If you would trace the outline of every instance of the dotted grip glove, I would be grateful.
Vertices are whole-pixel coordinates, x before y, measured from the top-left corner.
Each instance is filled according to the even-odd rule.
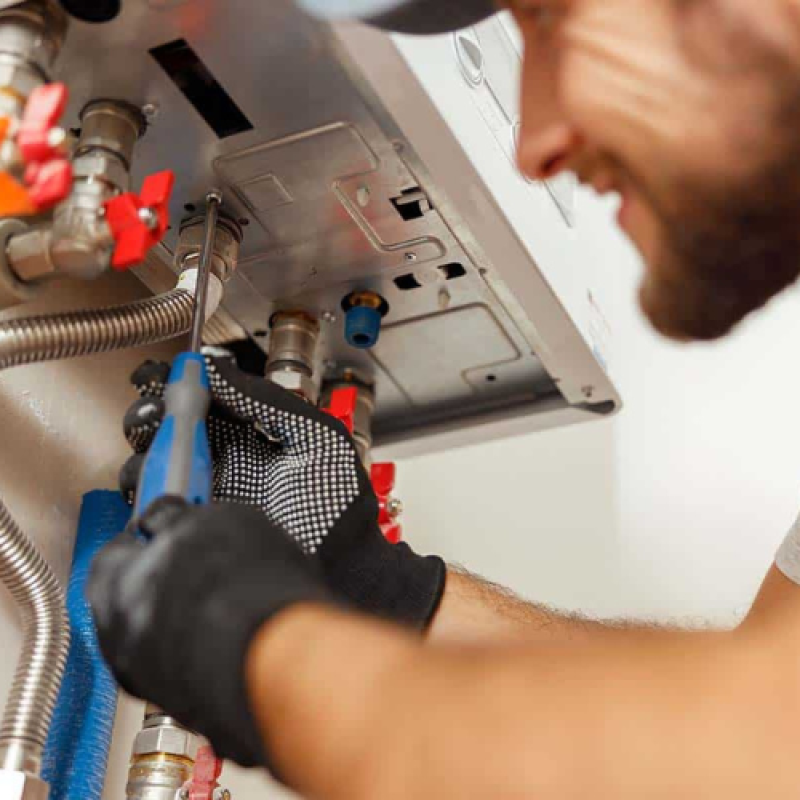
[[[446,570],[442,559],[416,555],[407,544],[392,545],[385,540],[378,526],[378,501],[345,425],[268,380],[240,371],[231,353],[210,348],[206,354],[213,397],[209,428],[214,467],[213,500],[254,506],[271,522],[288,532],[303,551],[317,560],[330,590],[362,611],[422,629],[432,620],[444,589]],[[132,499],[145,454],[164,416],[163,393],[169,373],[168,364],[147,362],[134,373],[132,381],[142,396],[125,414],[125,434],[136,453],[123,468],[120,481],[123,492]]]
[[[167,497],[155,501],[135,525],[144,537],[125,532],[100,552],[92,566],[87,592],[93,611],[101,649],[121,686],[132,695],[155,703],[184,724],[209,739],[217,755],[245,766],[269,766],[269,760],[249,707],[245,679],[246,653],[255,634],[279,612],[299,603],[331,604],[332,600],[316,563],[307,557],[290,537],[253,508],[231,505],[189,506],[181,498]]]

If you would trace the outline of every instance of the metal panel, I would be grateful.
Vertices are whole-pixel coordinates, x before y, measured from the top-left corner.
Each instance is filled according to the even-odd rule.
[[[487,259],[459,208],[458,187],[432,178],[429,163],[417,155],[422,142],[404,132],[404,116],[419,114],[421,125],[437,125],[438,111],[429,101],[394,113],[372,79],[373,66],[358,68],[362,40],[351,41],[302,15],[290,0],[143,0],[124,3],[120,17],[102,26],[73,23],[58,70],[72,91],[70,114],[74,120],[86,101],[100,96],[126,100],[148,109],[150,125],[137,150],[134,178],[168,167],[178,174],[170,213],[175,221],[192,212],[212,183],[224,189],[227,210],[246,226],[240,268],[226,293],[225,312],[267,349],[269,317],[281,308],[302,308],[324,319],[319,375],[330,377],[351,368],[377,381],[377,440],[416,438],[444,423],[469,425],[504,408],[524,415],[611,397],[601,370],[593,370],[585,383],[555,364],[548,337],[540,335],[535,309],[525,307],[504,279],[504,265]],[[253,129],[220,140],[148,51],[178,39],[184,39],[253,125]],[[378,291],[389,303],[384,342],[372,354],[353,350],[344,341],[341,299],[355,288]],[[387,78],[412,94],[421,86],[388,37],[373,31],[364,31],[373,58],[395,71]],[[542,296],[558,326],[557,339],[582,340],[556,297]],[[441,147],[462,151],[456,134],[440,127]],[[158,252],[166,262],[177,241],[174,228]],[[401,342],[408,342],[437,358],[412,358]],[[406,201],[419,203],[419,214],[404,217],[397,207]],[[470,204],[490,195],[476,180]],[[539,273],[528,255],[526,269]],[[512,227],[500,220],[508,235],[515,237]],[[445,266],[459,264],[454,277]]]

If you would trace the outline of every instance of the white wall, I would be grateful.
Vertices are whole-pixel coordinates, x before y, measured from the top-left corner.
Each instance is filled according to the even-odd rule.
[[[614,334],[613,367],[627,406],[614,420],[405,461],[400,466],[400,492],[405,502],[407,539],[420,549],[439,553],[539,601],[592,614],[729,623],[747,607],[777,545],[800,504],[800,444],[795,407],[800,388],[795,344],[800,334],[796,295],[787,295],[725,342],[711,346],[677,347],[657,339],[640,318],[633,300],[639,269],[638,260],[612,227],[610,212],[582,194],[580,208],[586,258],[603,258]],[[0,378],[0,402],[4,416],[0,487],[10,506],[58,563],[64,564],[74,527],[78,493],[92,485],[109,485],[124,451],[117,420],[129,397],[123,376],[141,355],[106,356],[74,366],[21,368]],[[138,705],[123,703],[105,800],[122,799],[130,739],[141,719]],[[237,800],[277,797],[260,776],[226,768],[227,782]],[[17,642],[15,623],[6,604],[0,611],[0,640]],[[92,451],[74,423],[77,414],[93,415]],[[6,692],[13,662],[0,662],[0,697]],[[91,302],[102,302],[109,285],[96,285]],[[73,475],[65,484],[58,475]]]
[[[583,194],[581,208],[588,258],[595,241],[611,285],[609,317],[614,328],[613,369],[626,406],[614,420],[419,459],[404,464],[401,472],[410,539],[513,587],[531,599],[596,614],[728,623],[747,608],[778,543],[800,506],[800,452],[795,401],[800,389],[800,371],[794,368],[800,329],[797,293],[786,295],[724,342],[702,346],[677,346],[658,339],[642,318],[634,301],[640,273],[640,262],[611,225],[609,209]],[[414,501],[426,496],[424,508]]]

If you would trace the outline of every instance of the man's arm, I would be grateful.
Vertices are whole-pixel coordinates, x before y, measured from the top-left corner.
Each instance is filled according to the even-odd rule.
[[[486,644],[493,642],[525,641],[529,643],[584,641],[597,635],[626,634],[637,631],[642,634],[663,632],[665,628],[654,625],[638,624],[623,620],[599,621],[577,614],[560,611],[544,605],[527,602],[507,589],[457,567],[449,566],[444,594],[428,633],[429,640],[435,643],[470,644]]]
[[[774,569],[751,615],[741,628],[731,633],[620,630],[567,644],[483,646],[425,646],[397,629],[319,606],[306,605],[287,610],[259,632],[248,653],[247,672],[252,705],[279,773],[303,793],[322,799],[533,797],[543,800],[568,797],[749,799],[753,797],[790,798],[797,797],[796,744],[800,730],[800,590]]]

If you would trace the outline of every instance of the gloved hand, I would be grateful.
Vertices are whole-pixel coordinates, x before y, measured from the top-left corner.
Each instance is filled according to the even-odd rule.
[[[269,761],[248,704],[244,674],[247,651],[254,634],[280,611],[299,603],[332,603],[317,563],[305,556],[288,535],[255,509],[240,505],[190,506],[178,498],[163,498],[155,502],[137,523],[149,542],[126,531],[100,553],[93,564],[87,591],[95,617],[101,649],[122,687],[132,695],[154,702],[189,728],[207,737],[218,755],[246,766],[267,766]]]
[[[405,542],[394,546],[384,539],[378,525],[378,502],[345,425],[267,380],[240,371],[230,353],[211,349],[206,353],[213,398],[209,427],[214,467],[214,501],[253,505],[272,522],[288,532],[304,552],[317,558],[330,590],[361,610],[421,628],[431,622],[444,588],[446,569],[441,558],[417,556]],[[133,496],[144,456],[165,413],[161,398],[170,371],[167,364],[147,362],[131,376],[142,397],[127,412],[124,425],[127,438],[137,454],[127,463],[121,473],[121,488],[129,498]]]

